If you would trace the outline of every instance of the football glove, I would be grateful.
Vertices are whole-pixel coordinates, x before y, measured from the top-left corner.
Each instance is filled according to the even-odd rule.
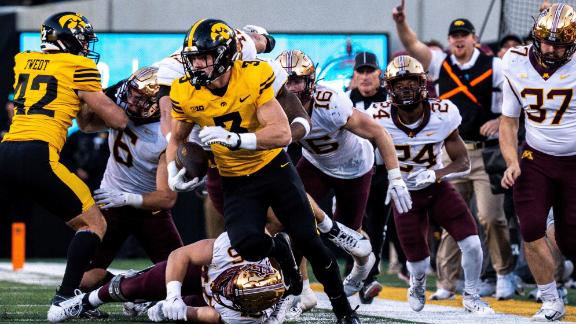
[[[164,304],[165,301],[159,301],[153,306],[148,309],[147,312],[149,319],[154,322],[160,322],[165,321],[168,319],[164,316],[163,312]]]
[[[255,150],[257,146],[257,141],[255,133],[244,133],[240,134],[228,131],[220,126],[205,126],[199,133],[200,140],[205,144],[210,145],[215,144],[219,144],[224,146],[232,150],[239,149],[239,148],[251,150]]]
[[[405,213],[409,211],[412,207],[412,202],[410,194],[406,185],[401,176],[400,170],[397,168],[389,170],[388,171],[389,184],[385,201],[385,204],[389,204],[392,199],[397,210],[400,213]]]
[[[125,192],[110,188],[100,188],[94,191],[94,198],[98,206],[102,209],[106,209],[119,207],[126,206],[130,206],[138,208],[142,206],[143,200],[143,196],[139,194],[136,194]]]
[[[166,318],[173,321],[177,321],[181,320],[186,321],[187,319],[187,305],[185,304],[180,296],[176,296],[169,299],[167,299],[163,302],[162,311]]]
[[[183,168],[179,170],[177,169],[175,161],[171,161],[167,166],[168,172],[168,183],[171,190],[177,192],[182,192],[191,191],[195,189],[196,187],[200,185],[198,176],[187,182],[185,176],[186,170],[187,169]]]
[[[435,171],[431,170],[423,169],[412,173],[407,176],[406,182],[411,189],[415,190],[419,190],[424,188],[437,181]]]

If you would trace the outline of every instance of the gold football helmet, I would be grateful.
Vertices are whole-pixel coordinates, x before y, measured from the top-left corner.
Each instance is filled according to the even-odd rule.
[[[574,53],[576,49],[576,12],[570,5],[563,3],[557,3],[546,9],[543,10],[535,21],[532,31],[533,42],[536,56],[541,64],[547,68],[556,68],[562,65],[568,61]],[[546,54],[542,53],[541,46],[542,41],[557,47],[563,47],[566,49],[564,55],[560,57],[550,54]]]
[[[257,314],[275,305],[281,298],[285,291],[285,286],[280,272],[276,269],[267,265],[261,264],[246,264],[232,267],[226,270],[217,277],[211,284],[211,289],[214,299],[221,305],[230,309],[249,314]],[[228,301],[222,301],[223,297]]]
[[[316,70],[313,61],[303,52],[299,50],[285,50],[276,59],[288,74],[289,80],[302,79],[305,81],[305,87],[303,91],[296,93],[302,102],[302,104],[310,100],[314,91],[316,79]]]
[[[139,124],[153,122],[157,121],[160,116],[157,94],[160,87],[157,80],[158,67],[144,67],[134,72],[124,83],[120,92],[121,96],[122,105],[130,119]]]
[[[404,108],[410,107],[414,107],[419,103],[427,98],[428,94],[426,86],[426,74],[421,63],[413,57],[406,55],[402,55],[393,59],[387,66],[385,74],[385,84],[392,101],[394,105]],[[407,79],[414,79],[418,82],[416,87],[403,87],[401,88],[395,87],[395,83],[400,80],[405,80]]]

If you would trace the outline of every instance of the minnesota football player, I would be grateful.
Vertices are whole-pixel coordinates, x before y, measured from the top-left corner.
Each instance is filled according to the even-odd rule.
[[[401,174],[409,189],[413,200],[413,208],[405,214],[393,209],[399,239],[407,258],[407,267],[410,273],[410,286],[407,293],[410,306],[414,311],[421,311],[425,305],[426,271],[430,263],[427,239],[429,218],[444,228],[456,241],[462,253],[462,265],[465,281],[463,296],[463,305],[466,311],[478,314],[491,314],[495,312],[477,295],[483,255],[475,221],[463,198],[447,180],[467,175],[470,171],[470,162],[463,140],[460,138],[458,128],[462,119],[457,108],[451,101],[428,98],[426,87],[426,74],[420,62],[411,56],[403,55],[392,59],[385,72],[385,82],[390,98],[381,107],[372,107],[367,111],[381,125],[386,128],[393,138],[400,165]],[[442,163],[442,150],[443,146],[453,162],[445,166]]]
[[[222,182],[225,226],[234,249],[246,260],[260,260],[270,255],[280,263],[289,294],[299,294],[302,289],[302,278],[289,247],[289,242],[281,237],[272,238],[264,234],[267,208],[271,207],[293,240],[295,245],[311,263],[317,278],[323,284],[339,322],[346,323],[358,323],[359,319],[351,307],[344,293],[336,261],[321,241],[316,231],[314,217],[301,181],[283,149],[291,140],[290,128],[286,115],[275,98],[272,86],[276,76],[268,62],[239,60],[234,30],[223,21],[212,19],[202,19],[194,24],[185,37],[182,53],[182,60],[187,76],[173,82],[170,94],[172,105],[172,133],[167,150],[169,185],[174,191],[186,190],[198,182],[198,178],[186,182],[182,170],[176,168],[174,160],[177,146],[187,139],[193,126],[197,123],[202,129],[198,135],[203,144],[211,146]]]
[[[65,274],[48,312],[48,321],[58,321],[67,315],[60,305],[74,295],[74,290],[78,287],[84,271],[106,231],[106,223],[87,186],[75,175],[59,162],[59,154],[66,140],[67,131],[78,114],[78,124],[83,125],[83,115],[95,115],[111,128],[124,129],[128,119],[123,110],[119,107],[102,92],[99,72],[96,67],[99,56],[92,48],[97,39],[92,26],[86,17],[72,12],[61,12],[48,17],[41,26],[41,52],[22,52],[15,56],[15,112],[10,129],[0,145],[0,196],[10,202],[16,197],[33,201],[59,217],[77,232],[69,245]],[[81,101],[91,106],[80,115]]]
[[[502,181],[503,188],[513,188],[514,206],[519,219],[520,229],[524,243],[526,258],[543,299],[542,308],[532,317],[536,320],[552,321],[561,319],[565,313],[565,307],[556,289],[554,257],[545,237],[547,213],[553,206],[557,243],[562,253],[572,260],[576,255],[576,240],[574,236],[576,212],[571,196],[576,193],[576,178],[572,170],[576,165],[576,144],[573,139],[576,134],[576,99],[573,94],[576,83],[576,77],[573,72],[576,66],[573,56],[576,50],[576,11],[568,4],[561,3],[552,5],[541,12],[532,29],[533,44],[510,49],[503,58],[503,68],[506,79],[504,83],[502,115],[500,130],[500,146],[507,165]],[[517,136],[521,112],[525,115],[526,142],[519,157]]]
[[[145,67],[136,71],[129,77],[106,89],[105,93],[120,106],[124,108],[129,120],[127,127],[123,130],[109,129],[108,144],[111,152],[100,188],[95,191],[95,200],[100,207],[108,224],[108,229],[82,280],[81,287],[82,291],[89,291],[109,280],[112,276],[107,269],[128,237],[133,234],[154,264],[166,260],[170,252],[182,246],[183,244],[172,218],[170,211],[176,202],[177,194],[168,187],[165,153],[167,142],[160,130],[160,114],[157,97],[159,87],[157,79],[158,67]],[[91,128],[95,129],[99,126],[91,124]]]
[[[284,296],[285,288],[283,279],[279,271],[274,268],[268,258],[252,262],[244,260],[231,246],[227,233],[223,232],[217,239],[205,239],[177,249],[171,253],[168,259],[142,271],[119,274],[108,283],[88,294],[81,294],[75,297],[75,305],[80,305],[82,311],[96,309],[106,303],[124,302],[124,314],[134,316],[146,313],[152,321],[170,321],[180,320],[197,323],[283,323],[286,313],[286,308],[290,306],[293,296]]]
[[[366,207],[371,180],[374,160],[374,150],[370,141],[374,141],[384,158],[390,181],[386,203],[392,199],[401,213],[409,211],[411,207],[410,195],[401,177],[392,141],[387,131],[366,115],[354,108],[349,98],[342,92],[315,83],[316,73],[314,63],[306,54],[299,50],[283,51],[276,59],[288,74],[287,89],[298,95],[311,118],[312,130],[298,142],[304,147],[302,159],[298,162],[298,172],[304,183],[306,190],[315,200],[323,199],[333,189],[336,197],[336,207],[334,218],[350,228],[360,231]],[[344,281],[345,292],[349,296],[359,291],[375,261],[375,256],[371,253],[362,257],[353,256],[355,260],[353,269]],[[331,229],[333,223],[327,217],[324,222],[320,223],[319,228]]]

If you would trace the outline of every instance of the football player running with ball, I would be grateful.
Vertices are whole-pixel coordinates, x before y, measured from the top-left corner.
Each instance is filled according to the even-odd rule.
[[[59,154],[66,140],[67,130],[72,124],[72,120],[77,117],[81,127],[85,116],[95,115],[112,129],[123,129],[129,121],[124,111],[104,94],[101,87],[100,74],[95,65],[100,55],[93,51],[93,44],[98,40],[87,17],[71,12],[61,12],[47,18],[41,28],[41,52],[22,52],[15,56],[15,114],[9,131],[4,137],[0,147],[0,197],[11,202],[13,196],[32,201],[59,217],[76,232],[69,246],[65,273],[48,313],[48,321],[56,322],[67,315],[61,304],[73,297],[89,262],[106,231],[106,222],[97,206],[86,184],[59,162]],[[81,102],[87,103],[90,108],[81,109]]]
[[[210,145],[221,177],[224,196],[224,218],[231,245],[243,259],[253,262],[271,256],[280,263],[289,294],[299,294],[302,289],[302,279],[290,248],[287,236],[277,236],[272,238],[264,233],[267,209],[271,207],[298,249],[310,260],[316,277],[323,284],[339,323],[360,323],[356,313],[352,310],[344,292],[336,260],[322,243],[316,231],[314,216],[301,181],[282,148],[291,141],[290,127],[286,115],[275,98],[272,87],[275,77],[271,66],[263,61],[243,61],[237,59],[238,54],[234,30],[222,20],[202,19],[195,23],[186,35],[182,53],[182,59],[187,76],[173,82],[170,94],[172,105],[172,133],[167,150],[169,185],[174,190],[186,190],[200,179],[185,180],[184,173],[176,168],[174,160],[178,145],[186,141],[195,123],[202,127],[199,136],[203,143]]]
[[[385,73],[385,80],[390,98],[382,107],[371,107],[367,112],[386,128],[394,140],[403,177],[411,193],[413,201],[412,210],[401,214],[398,209],[393,210],[400,242],[407,257],[407,266],[410,273],[410,286],[407,293],[410,306],[414,311],[421,311],[425,304],[426,272],[430,262],[427,240],[430,218],[445,229],[457,242],[462,254],[461,264],[464,271],[465,283],[463,295],[463,305],[466,311],[478,314],[491,314],[495,312],[478,296],[478,286],[483,257],[475,220],[462,197],[447,180],[468,174],[470,170],[470,163],[464,143],[459,134],[458,129],[461,119],[458,109],[448,100],[428,99],[426,88],[426,74],[420,62],[409,56],[403,55],[396,58],[389,63]],[[441,157],[443,145],[453,162],[443,167]]]

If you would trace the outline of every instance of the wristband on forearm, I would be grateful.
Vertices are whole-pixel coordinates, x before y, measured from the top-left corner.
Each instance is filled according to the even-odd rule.
[[[181,297],[181,293],[182,283],[178,281],[171,281],[166,284],[166,288],[167,294],[166,299],[170,299],[176,297]]]

